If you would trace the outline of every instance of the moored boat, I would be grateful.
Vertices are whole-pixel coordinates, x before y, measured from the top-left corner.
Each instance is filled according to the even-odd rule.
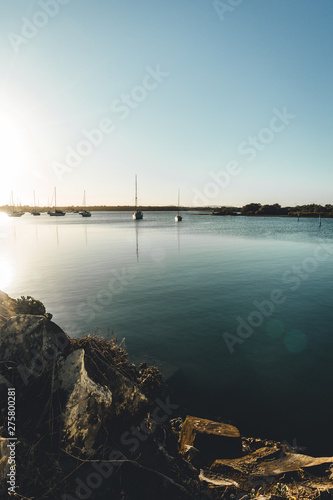
[[[133,220],[139,220],[143,219],[143,214],[139,208],[138,209],[137,202],[137,176],[135,176],[135,210],[133,214],[132,215]]]
[[[51,216],[65,216],[66,214],[65,212],[59,209],[56,209],[56,188],[54,188],[54,196],[55,200],[54,205],[54,211],[49,210],[48,213]]]
[[[14,203],[13,190],[11,193],[10,205],[10,209],[8,213],[7,211],[7,215],[10,217],[20,217],[24,215],[25,213],[24,211],[18,210],[17,209]]]
[[[35,195],[35,191],[33,192],[34,202],[34,210],[30,213],[34,216],[39,216],[41,215],[39,211],[37,210],[36,209]]]
[[[91,217],[91,212],[84,210],[80,212],[80,215],[83,217]]]
[[[178,189],[178,213],[175,217],[175,222],[179,222],[182,221],[182,216],[180,215],[179,206],[180,196],[180,192]]]
[[[85,190],[84,192],[83,201],[83,205],[84,209],[80,212],[79,212],[82,217],[91,217],[91,212],[90,212],[85,209],[86,205],[86,199]]]

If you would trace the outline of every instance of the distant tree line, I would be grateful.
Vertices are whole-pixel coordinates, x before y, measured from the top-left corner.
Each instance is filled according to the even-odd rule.
[[[324,206],[315,204],[303,205],[297,205],[294,207],[286,206],[288,207],[282,207],[277,203],[270,205],[269,204],[263,205],[259,203],[251,203],[241,207],[222,207],[214,210],[213,215],[235,215],[258,216],[288,216],[297,217],[298,215],[301,217],[317,217],[320,215],[323,217],[333,217],[333,205],[327,204]]]
[[[91,211],[131,211],[135,210],[135,205],[117,206],[87,206],[83,207],[82,205],[76,206],[66,206],[57,206],[57,208],[63,210],[67,212],[80,211],[84,209]],[[140,210],[151,211],[177,211],[179,207],[174,205],[170,206],[146,206],[140,205]],[[15,207],[21,211],[29,212],[34,208],[26,204]],[[202,210],[202,207],[186,207],[180,206],[181,211]],[[0,212],[6,212],[10,211],[12,207],[8,205],[0,206]],[[45,212],[51,208],[50,206],[36,206],[35,209]],[[207,209],[208,210],[212,210],[212,207]]]
[[[327,203],[325,206],[314,204],[282,207],[277,203],[270,205],[269,204],[263,205],[259,203],[252,203],[239,207],[222,207],[218,208],[206,207],[192,207],[180,206],[181,211],[204,211],[208,213],[213,211],[213,215],[225,215],[268,216],[298,216],[298,214],[302,217],[317,217],[320,215],[324,218],[333,218],[333,205]],[[136,208],[130,205],[124,206],[84,206],[71,206],[58,206],[57,208],[68,212],[79,211],[85,209],[91,211],[132,211]],[[139,207],[144,211],[174,211],[178,210],[178,206],[141,206]],[[30,212],[33,208],[28,205],[18,205],[19,210],[26,212]],[[0,212],[6,212],[10,211],[11,207],[7,205],[0,206]],[[50,207],[42,206],[34,207],[41,211],[46,212]]]

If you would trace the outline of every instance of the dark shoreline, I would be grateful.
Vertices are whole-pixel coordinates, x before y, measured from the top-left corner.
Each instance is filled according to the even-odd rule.
[[[179,210],[187,215],[213,216],[216,217],[234,217],[269,218],[310,219],[308,218],[319,219],[333,219],[333,213],[300,213],[299,216],[293,212],[286,214],[257,214],[235,213],[215,213],[214,208],[198,207],[180,207]],[[78,211],[87,210],[93,212],[131,212],[135,210],[135,206],[90,206],[86,207],[78,206],[59,206],[58,209],[69,213],[73,213]],[[144,212],[178,212],[178,207],[174,206],[140,206],[140,209]],[[33,208],[28,206],[16,207],[24,213],[30,214]],[[49,207],[37,207],[34,209],[46,215]],[[8,213],[11,209],[7,206],[2,206],[0,209],[0,213]],[[199,211],[205,213],[195,213]]]

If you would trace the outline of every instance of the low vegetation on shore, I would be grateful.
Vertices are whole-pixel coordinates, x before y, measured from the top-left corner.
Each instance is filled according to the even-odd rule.
[[[290,206],[283,207],[277,203],[271,204],[250,203],[241,207],[223,206],[218,208],[210,207],[189,207],[183,206],[179,208],[183,211],[189,212],[198,211],[204,211],[205,213],[219,216],[235,216],[239,215],[246,216],[272,216],[295,217],[314,217],[333,218],[333,205],[329,204],[324,205],[314,204]],[[130,205],[122,206],[114,206],[103,205],[99,206],[90,206],[86,207],[78,206],[62,206],[57,208],[67,212],[78,212],[84,209],[90,211],[101,212],[105,211],[107,212],[126,211],[131,212],[135,210],[135,207]],[[140,206],[141,211],[156,211],[173,212],[178,210],[178,206],[148,206]],[[31,212],[32,208],[29,206],[19,206],[19,210],[23,212]],[[6,204],[5,206],[0,207],[0,212],[10,212],[11,208]],[[46,213],[50,208],[41,206],[35,209]]]
[[[254,216],[269,216],[312,217],[319,217],[319,215],[324,218],[333,218],[333,205],[327,203],[325,206],[314,204],[282,207],[277,203],[269,205],[269,204],[262,205],[259,203],[251,203],[241,207],[221,207],[213,210],[213,215],[231,215]]]

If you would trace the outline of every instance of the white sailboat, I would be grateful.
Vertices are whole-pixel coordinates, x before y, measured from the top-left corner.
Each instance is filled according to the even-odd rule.
[[[53,213],[51,210],[47,213],[51,216],[65,216],[66,214],[66,213],[58,209],[56,209],[56,186],[54,189],[54,200],[55,198],[54,205],[54,209]]]
[[[11,191],[10,207],[10,211],[8,214],[9,217],[20,217],[26,213],[15,209],[15,207],[13,195],[13,191]]]
[[[133,220],[139,220],[143,219],[143,213],[138,209],[137,202],[137,176],[135,176],[135,210],[132,216]]]
[[[85,209],[86,205],[86,195],[84,190],[83,203],[83,205],[84,209],[80,212],[79,212],[82,217],[91,217],[91,212],[90,212]]]
[[[180,215],[179,208],[180,194],[180,190],[178,190],[178,215],[175,216],[175,222],[179,222],[182,221],[182,216]]]

